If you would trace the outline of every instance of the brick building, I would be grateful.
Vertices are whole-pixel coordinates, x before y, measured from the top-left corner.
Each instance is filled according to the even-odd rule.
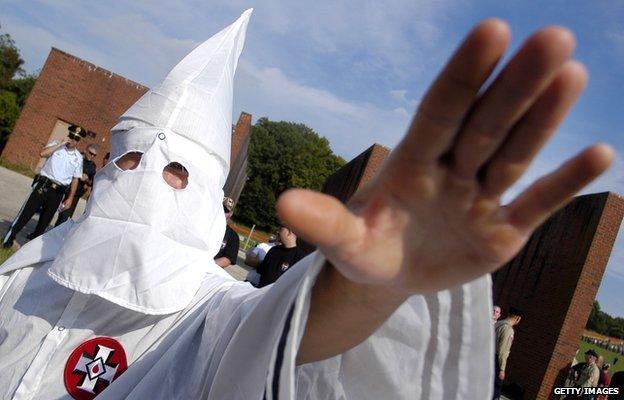
[[[507,367],[507,380],[515,384],[517,389],[524,392],[524,399],[554,399],[552,392],[553,387],[562,386],[571,361],[579,345],[579,341],[588,318],[601,281],[624,214],[624,199],[612,193],[600,193],[577,197],[569,204],[546,221],[531,237],[521,252],[505,266],[493,274],[494,302],[503,308],[503,316],[511,305],[520,308],[525,312],[521,322],[515,329],[516,333]]]
[[[62,140],[67,134],[67,127],[72,124],[76,124],[87,130],[87,136],[79,145],[79,150],[83,152],[88,144],[97,143],[101,149],[95,164],[101,167],[103,155],[110,150],[110,130],[115,124],[119,116],[146,92],[149,88],[57,49],[52,48],[1,155],[2,159],[12,164],[26,166],[35,171],[42,165],[44,160],[39,157],[39,153],[44,146],[52,140]],[[235,178],[228,177],[233,197],[238,198],[246,179],[246,162],[251,123],[251,114],[242,113],[232,132],[231,172]],[[238,155],[244,156],[238,161]]]
[[[347,203],[354,193],[363,187],[375,176],[390,153],[390,149],[382,145],[375,143],[346,164],[326,179],[322,191],[324,193],[335,197],[344,203]],[[299,238],[298,245],[306,255],[314,251],[316,247]]]
[[[49,141],[63,139],[66,135],[69,124],[78,124],[88,131],[88,137],[78,145],[82,152],[89,143],[97,143],[102,148],[96,164],[101,165],[102,157],[110,148],[110,129],[122,113],[148,90],[148,88],[53,47],[27,100],[5,147],[2,153],[2,158],[10,163],[25,165],[34,170],[42,163],[38,153]]]
[[[322,192],[333,196],[346,203],[355,192],[363,187],[374,177],[389,154],[391,149],[378,144],[374,144],[350,161],[333,174],[326,179],[323,187]]]

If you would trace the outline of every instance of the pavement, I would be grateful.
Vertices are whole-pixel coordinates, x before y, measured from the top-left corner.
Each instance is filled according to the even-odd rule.
[[[31,188],[32,178],[25,176],[0,166],[0,237],[4,237],[13,220],[30,194]],[[244,280],[249,272],[252,268],[244,264],[245,253],[239,250],[237,264],[229,266],[225,270],[238,280]],[[36,214],[16,237],[16,248],[29,241],[26,237],[29,233],[33,232],[37,223],[38,217]],[[74,213],[74,217],[81,215],[85,209],[86,203],[85,199],[80,199]],[[52,224],[56,222],[57,214],[52,220]]]

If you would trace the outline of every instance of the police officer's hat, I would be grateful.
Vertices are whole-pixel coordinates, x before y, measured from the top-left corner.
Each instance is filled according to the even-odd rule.
[[[87,137],[86,136],[86,131],[81,127],[77,125],[73,124],[68,127],[69,134],[72,135],[72,134],[81,138]]]
[[[587,351],[586,350],[585,355],[592,356],[596,357],[597,359],[598,355],[593,349],[591,349]]]

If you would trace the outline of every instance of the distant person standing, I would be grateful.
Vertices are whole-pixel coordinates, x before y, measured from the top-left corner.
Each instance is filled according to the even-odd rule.
[[[610,364],[606,363],[605,362],[601,369],[599,378],[598,383],[598,387],[609,387],[610,385],[611,379],[608,372],[610,367]],[[604,395],[599,395],[596,400],[607,400],[608,397]]]
[[[79,142],[84,135],[83,129],[75,125],[71,125],[68,130],[68,137],[60,143],[54,141],[50,143],[40,152],[40,157],[47,158],[34,185],[31,193],[20,211],[16,216],[5,236],[2,244],[4,248],[11,247],[16,236],[41,206],[42,210],[35,231],[27,237],[32,239],[44,233],[60,204],[62,209],[69,208],[73,201],[79,180],[82,176],[82,167],[83,157],[76,148]]]
[[[598,354],[593,350],[591,349],[585,352],[586,365],[585,365],[575,386],[578,387],[596,387],[600,378],[600,369],[596,363],[598,359]]]
[[[92,188],[94,178],[96,171],[96,165],[94,161],[98,153],[99,146],[95,144],[89,144],[87,147],[83,157],[83,171],[82,175],[79,179],[77,189],[70,207],[60,212],[54,225],[57,226],[73,216],[75,210],[79,200],[84,195],[89,195]]]
[[[258,268],[258,272],[260,276],[258,287],[264,287],[274,282],[294,264],[303,258],[303,252],[297,246],[297,236],[288,227],[280,226],[278,233],[280,244],[270,249]]]
[[[247,251],[245,259],[245,264],[257,269],[260,264],[264,259],[269,250],[278,244],[276,235],[270,235],[268,242],[261,243],[256,246],[248,251]],[[260,280],[260,274],[255,270],[250,270],[245,280],[249,282],[254,286],[258,287]]]
[[[505,379],[506,364],[512,345],[515,332],[513,327],[519,324],[522,317],[522,312],[518,309],[514,307],[510,307],[508,317],[495,323],[495,372],[496,374],[494,382],[494,395],[493,399],[495,400],[500,398],[502,384]]]
[[[493,324],[496,324],[501,315],[501,307],[497,305],[494,305],[493,310],[492,321],[493,319]]]
[[[225,268],[236,263],[239,249],[239,239],[238,235],[229,225],[229,223],[233,214],[234,202],[232,198],[226,197],[223,200],[223,207],[226,219],[226,230],[221,247],[214,259],[217,264],[223,268]]]

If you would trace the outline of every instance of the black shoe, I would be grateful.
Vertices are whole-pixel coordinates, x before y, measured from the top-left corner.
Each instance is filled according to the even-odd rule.
[[[16,238],[12,237],[8,237],[2,244],[2,247],[6,249],[7,248],[11,248],[13,245],[14,239]]]
[[[26,236],[28,240],[32,240],[36,238],[37,237],[39,236],[37,235],[33,232],[34,233],[31,233]]]

